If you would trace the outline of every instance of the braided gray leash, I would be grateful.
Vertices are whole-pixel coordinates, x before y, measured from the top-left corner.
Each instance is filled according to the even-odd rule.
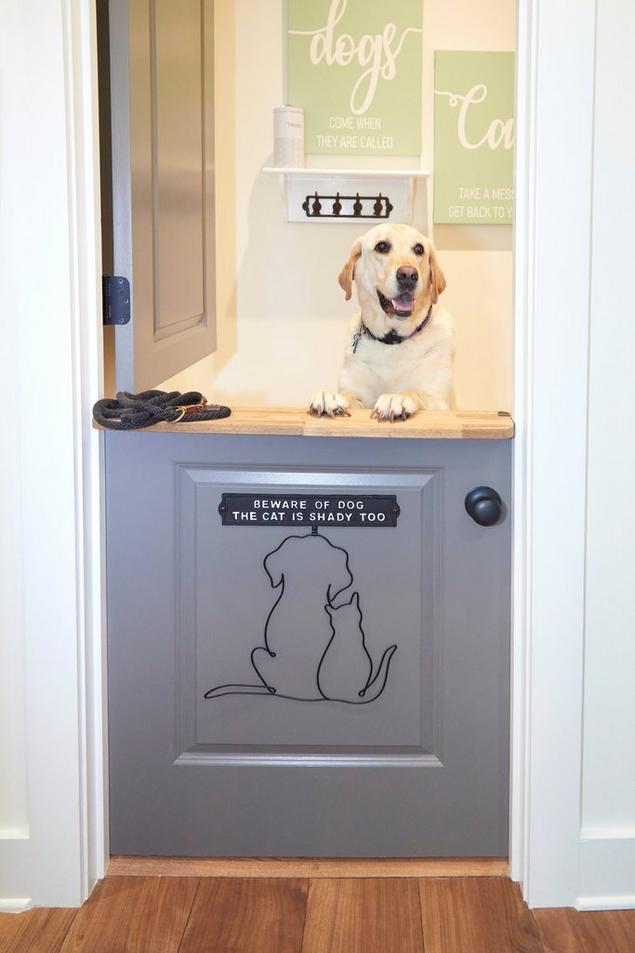
[[[93,417],[95,422],[107,429],[122,430],[133,430],[151,426],[162,421],[173,423],[182,421],[186,423],[227,418],[231,413],[230,408],[222,405],[209,404],[200,392],[188,392],[182,395],[179,391],[169,392],[150,390],[135,394],[124,392],[117,393],[116,398],[105,398],[96,402],[93,408]]]

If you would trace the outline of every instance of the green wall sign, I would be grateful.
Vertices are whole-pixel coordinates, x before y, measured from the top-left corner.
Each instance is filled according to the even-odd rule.
[[[288,0],[288,102],[305,110],[305,147],[308,154],[358,155],[419,155],[421,150],[421,104],[422,0],[403,0],[389,5],[383,0]]]
[[[435,59],[434,222],[440,224],[510,224],[513,220],[514,71],[514,54],[510,52],[470,52],[436,51]]]

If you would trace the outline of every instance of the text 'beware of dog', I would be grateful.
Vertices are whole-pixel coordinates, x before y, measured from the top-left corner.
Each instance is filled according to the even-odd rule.
[[[400,510],[395,495],[315,494],[223,494],[218,509],[224,526],[306,526],[317,527],[324,526],[396,527]]]

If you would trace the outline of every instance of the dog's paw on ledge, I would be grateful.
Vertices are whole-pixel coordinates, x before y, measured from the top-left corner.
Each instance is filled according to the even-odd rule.
[[[394,394],[383,394],[377,400],[370,417],[381,421],[387,421],[406,420],[416,412],[418,408],[416,402],[410,397],[406,395]]]
[[[334,392],[318,391],[313,394],[308,409],[309,414],[316,416],[327,416],[331,417],[340,416],[350,416],[347,402],[341,394]]]

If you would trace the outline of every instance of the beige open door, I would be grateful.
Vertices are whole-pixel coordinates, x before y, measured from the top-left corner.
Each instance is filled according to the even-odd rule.
[[[131,321],[115,328],[115,373],[117,389],[138,391],[153,387],[212,352],[215,347],[214,161],[213,0],[109,0],[109,71],[112,173],[112,271],[131,280]]]

